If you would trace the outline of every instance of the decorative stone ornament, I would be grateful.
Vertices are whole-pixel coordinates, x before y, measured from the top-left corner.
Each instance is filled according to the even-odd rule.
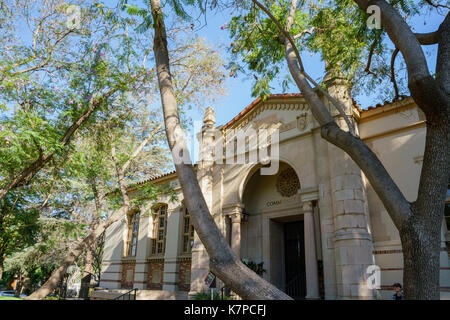
[[[297,127],[300,131],[304,131],[307,127],[308,123],[308,114],[309,113],[305,112],[297,116]]]
[[[276,184],[277,190],[283,197],[290,197],[296,194],[300,188],[300,183],[296,173],[294,169],[292,168],[287,168],[280,172],[280,174],[278,175]]]
[[[211,107],[207,107],[209,108],[206,108],[203,121],[205,126],[214,126],[215,122],[215,118],[214,109]]]

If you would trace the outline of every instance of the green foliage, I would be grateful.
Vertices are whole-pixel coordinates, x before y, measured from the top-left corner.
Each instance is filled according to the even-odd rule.
[[[237,75],[237,72],[245,69],[238,62],[239,56],[252,73],[255,80],[253,85],[252,96],[257,96],[266,97],[271,91],[270,82],[278,78],[285,64],[284,36],[279,31],[276,25],[262,12],[253,6],[242,14],[237,16],[233,16],[229,25],[230,36],[233,40],[229,49],[232,54],[235,58],[232,64],[229,65],[231,75]],[[285,27],[287,14],[289,9],[288,2],[284,1],[275,3],[274,2],[266,3],[271,12],[278,21]],[[305,28],[308,21],[308,16],[301,11],[297,11],[292,29],[293,34]],[[286,86],[288,79],[283,79],[283,85]]]
[[[59,265],[73,245],[85,237],[96,222],[103,221],[116,209],[124,204],[117,190],[118,185],[116,167],[131,161],[125,172],[125,183],[130,191],[137,183],[159,175],[172,169],[164,129],[159,130],[137,156],[133,153],[162,120],[155,77],[154,61],[148,57],[152,44],[150,12],[131,5],[122,11],[98,2],[79,0],[82,13],[80,27],[69,30],[66,25],[67,4],[64,0],[28,2],[28,0],[10,1],[12,6],[5,11],[0,10],[0,17],[8,16],[0,26],[0,107],[0,185],[5,186],[18,174],[41,157],[53,154],[52,158],[26,186],[20,186],[8,192],[1,205],[0,226],[0,248],[6,248],[0,257],[5,260],[5,279],[21,274],[29,278],[32,285],[42,284]],[[203,106],[225,93],[223,84],[224,74],[223,63],[218,53],[203,40],[187,34],[187,27],[169,33],[173,65],[172,74],[181,114],[193,105]],[[176,194],[169,184],[157,185],[146,184],[130,197],[132,208],[142,208],[156,200],[158,194],[165,193],[175,200]],[[71,127],[93,104],[98,106],[66,145],[61,140]],[[100,240],[94,264],[94,273],[100,270],[102,246]],[[81,256],[76,263],[84,269],[85,257]],[[112,145],[116,149],[117,164],[112,159]],[[46,19],[43,10],[52,14],[53,19]],[[175,7],[190,2],[172,2]],[[182,119],[185,126],[189,125],[188,119]]]
[[[297,8],[294,21],[290,33],[294,38],[301,55],[308,53],[318,53],[327,64],[327,68],[332,69],[342,70],[353,84],[353,93],[357,94],[363,90],[383,90],[384,97],[393,95],[393,90],[389,83],[390,75],[390,57],[393,49],[384,30],[380,29],[370,29],[367,25],[368,14],[359,9],[355,2],[350,0],[334,0],[313,2],[301,1]],[[280,76],[280,73],[288,73],[285,66],[284,36],[264,12],[254,5],[242,6],[238,15],[233,16],[228,27],[232,41],[229,48],[234,60],[228,66],[231,75],[236,76],[238,72],[244,72],[246,67],[255,79],[251,96],[258,96],[265,97],[270,94],[272,81],[279,80],[284,90],[292,83],[291,77]],[[291,1],[260,1],[285,28]],[[419,3],[409,0],[393,0],[389,2],[407,19],[424,11],[424,2]],[[408,90],[404,84],[405,74],[397,75],[401,90]],[[369,55],[373,55],[369,69],[367,66]],[[307,73],[309,66],[305,66]]]
[[[30,206],[30,202],[26,200],[27,192],[9,192],[0,202],[0,263],[3,263],[6,256],[10,255],[14,252],[34,243],[38,235],[40,229],[38,223],[39,211]]]
[[[276,79],[281,81],[284,88],[290,80],[286,79],[280,80],[279,75],[284,68],[285,62],[284,36],[279,31],[276,25],[262,12],[254,6],[250,6],[248,10],[237,16],[233,16],[229,25],[230,35],[232,39],[229,50],[234,57],[234,61],[229,65],[230,70],[230,75],[236,76],[238,71],[244,71],[244,66],[240,63],[238,58],[240,58],[250,71],[255,79],[252,92],[252,96],[258,96],[265,97],[270,94],[272,88],[269,84]],[[266,3],[276,19],[285,27],[286,17],[289,9],[288,2],[270,3]],[[304,28],[307,22],[308,16],[300,11],[297,11],[295,22],[291,29],[293,33]]]
[[[185,8],[195,6],[202,12],[206,11],[202,0],[169,0],[165,3],[172,9],[176,16],[186,21],[192,20],[192,17],[188,13]],[[129,15],[139,16],[145,20],[139,27],[145,26],[147,29],[150,28],[152,19],[151,12],[151,7],[150,0],[142,0],[146,8],[140,8],[135,5],[130,5],[127,0],[121,0],[120,3],[122,7],[122,10],[126,10]]]
[[[261,276],[267,271],[263,268],[263,266],[264,262],[258,263],[258,264],[255,262],[251,260],[249,261],[242,260],[242,261],[246,266],[257,274]]]
[[[44,218],[40,218],[36,224],[39,229],[34,239],[36,243],[28,243],[28,246],[19,251],[17,248],[7,256],[4,262],[4,273],[5,282],[10,281],[16,275],[20,274],[29,278],[29,286],[37,286],[43,284],[46,279],[50,276],[54,269],[58,267],[67,254],[67,249],[72,244],[73,240],[85,236],[79,232],[85,227],[83,225],[66,219]]]
[[[25,11],[23,15],[17,14],[0,27],[5,31],[0,38],[4,44],[0,49],[0,104],[5,111],[0,118],[0,176],[4,185],[8,178],[14,176],[41,156],[55,152],[59,156],[67,150],[61,143],[62,138],[72,124],[94,103],[98,105],[97,112],[89,118],[85,125],[94,123],[105,114],[110,113],[114,104],[110,103],[111,99],[116,98],[123,101],[125,92],[132,91],[139,87],[144,93],[153,76],[144,71],[134,48],[136,39],[126,35],[121,31],[127,21],[106,7],[85,4],[79,30],[67,31],[63,1],[41,4],[46,10],[55,10],[55,19],[50,21],[40,18],[39,13],[40,2],[26,8],[23,1],[18,1],[14,10],[20,12]],[[20,25],[26,17],[30,19],[29,30],[17,30],[15,25]],[[36,31],[39,37],[33,38],[28,43],[20,40],[27,31],[32,35]],[[108,91],[116,92],[108,100],[101,97]],[[42,62],[41,55],[46,58]]]

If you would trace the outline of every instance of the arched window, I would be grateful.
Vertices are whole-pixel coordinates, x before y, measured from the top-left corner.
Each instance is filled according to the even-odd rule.
[[[130,214],[128,218],[127,242],[126,247],[126,256],[135,256],[136,254],[138,230],[139,228],[139,212],[135,212],[131,214]]]
[[[161,205],[154,208],[153,211],[155,219],[154,222],[153,237],[151,241],[151,255],[164,255],[165,251],[166,230],[167,224],[167,205]]]
[[[182,235],[181,239],[182,241],[182,246],[181,250],[183,254],[186,253],[190,253],[192,249],[194,242],[194,227],[192,224],[191,218],[188,210],[186,206],[184,206],[183,209],[183,215],[182,220],[183,218]]]

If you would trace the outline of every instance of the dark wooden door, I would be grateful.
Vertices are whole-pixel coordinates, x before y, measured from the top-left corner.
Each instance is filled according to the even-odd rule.
[[[304,299],[306,295],[306,281],[305,266],[304,231],[304,221],[297,221],[295,222],[285,223],[284,229],[285,239],[285,273],[286,277],[285,292],[295,299]]]

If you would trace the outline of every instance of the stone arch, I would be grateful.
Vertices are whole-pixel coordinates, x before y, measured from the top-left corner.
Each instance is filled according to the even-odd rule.
[[[254,174],[262,167],[262,163],[259,163],[252,166],[249,166],[245,172],[242,179],[239,184],[239,187],[237,191],[237,195],[238,203],[240,204],[244,204],[243,199],[245,189],[247,185],[247,184]],[[299,171],[293,163],[285,157],[279,156],[279,163],[285,163],[291,167],[295,172],[300,181],[300,175]],[[278,170],[277,174],[280,171]]]

